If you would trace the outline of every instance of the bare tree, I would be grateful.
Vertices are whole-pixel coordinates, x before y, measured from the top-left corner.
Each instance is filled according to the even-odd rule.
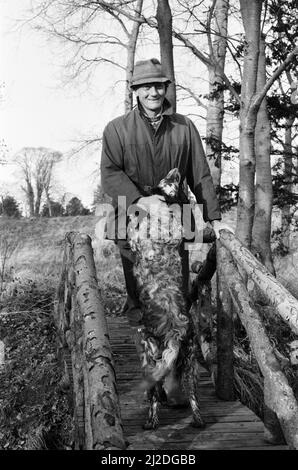
[[[62,159],[62,155],[60,152],[44,147],[25,147],[18,152],[15,157],[15,162],[19,168],[20,172],[25,184],[22,185],[22,189],[25,193],[29,209],[29,213],[31,217],[35,216],[39,216],[42,197],[44,194],[49,204],[50,198],[50,191],[53,174],[53,167]]]

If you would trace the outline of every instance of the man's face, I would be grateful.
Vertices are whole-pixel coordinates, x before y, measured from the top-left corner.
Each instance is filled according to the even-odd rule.
[[[165,96],[166,88],[164,83],[150,83],[139,86],[136,91],[136,94],[139,99],[141,104],[146,111],[156,112],[159,111],[162,106]]]

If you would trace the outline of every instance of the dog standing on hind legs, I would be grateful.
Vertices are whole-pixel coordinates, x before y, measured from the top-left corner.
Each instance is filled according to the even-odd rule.
[[[129,231],[129,242],[132,250],[136,256],[134,271],[137,281],[143,317],[143,324],[138,330],[139,340],[138,353],[140,357],[144,378],[142,386],[147,392],[149,403],[149,416],[143,427],[147,429],[155,429],[158,425],[158,408],[166,399],[166,388],[174,374],[176,379],[180,382],[187,396],[192,409],[193,419],[192,425],[198,427],[205,426],[200,413],[197,397],[198,393],[198,363],[192,320],[187,311],[186,300],[182,290],[182,268],[179,250],[182,240],[181,205],[188,202],[181,188],[179,171],[175,167],[153,190],[153,194],[162,194],[170,210],[166,217],[150,213],[150,224],[148,228],[148,217],[142,219],[132,216]],[[150,227],[150,236],[147,235]]]

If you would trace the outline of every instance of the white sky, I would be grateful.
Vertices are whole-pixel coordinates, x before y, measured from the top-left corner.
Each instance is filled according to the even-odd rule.
[[[16,26],[15,20],[23,17],[25,10],[30,4],[30,0],[0,0],[1,36],[0,65],[0,83],[5,82],[4,95],[0,111],[0,120],[1,126],[0,137],[4,138],[12,154],[16,152],[25,146],[41,146],[53,148],[66,153],[75,146],[74,141],[85,135],[99,134],[106,122],[112,118],[114,109],[100,91],[97,96],[87,90],[80,91],[79,87],[61,85],[61,68],[55,58],[55,51],[40,34],[25,27],[21,28]],[[85,154],[87,155],[72,158],[63,164],[59,170],[59,183],[66,191],[77,195],[82,198],[86,205],[92,201],[93,191],[96,185],[96,179],[93,174],[99,162],[100,154]],[[11,165],[7,167],[1,167],[0,188],[5,188],[17,194],[14,173]]]
[[[25,146],[41,146],[53,148],[67,154],[75,146],[74,141],[84,136],[100,135],[103,128],[110,119],[123,113],[123,90],[121,83],[112,89],[117,71],[103,66],[92,83],[62,85],[61,50],[42,35],[26,26],[21,28],[17,20],[26,17],[26,11],[30,4],[30,0],[0,0],[1,47],[0,52],[0,83],[5,82],[4,96],[0,105],[0,138],[4,138],[12,155]],[[57,170],[60,193],[68,192],[81,198],[86,205],[92,202],[93,192],[98,181],[95,174],[100,160],[100,152],[95,152],[90,149],[80,156],[76,156],[66,160]],[[176,60],[176,71],[186,78],[188,73],[202,77],[199,87],[206,87],[206,69],[197,62],[189,61],[181,48],[184,61]],[[16,181],[15,172],[11,165],[0,168],[0,191],[6,190],[20,199],[20,183]],[[157,45],[151,47],[150,51],[140,48],[138,59],[158,55]],[[202,109],[188,107],[180,103],[178,107],[180,112],[204,114]],[[204,120],[191,116],[199,126],[200,130],[204,136]]]

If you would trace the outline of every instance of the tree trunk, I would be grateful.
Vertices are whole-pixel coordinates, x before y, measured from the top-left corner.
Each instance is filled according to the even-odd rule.
[[[117,393],[115,371],[109,340],[109,334],[106,319],[101,303],[90,237],[71,232],[66,235],[66,245],[63,263],[63,269],[58,290],[55,312],[57,328],[60,335],[60,350],[67,346],[71,349],[72,362],[74,397],[74,410],[76,421],[76,441],[79,448],[89,450],[125,449],[126,445],[124,439],[120,413],[120,407]]]
[[[284,437],[281,426],[276,414],[272,408],[272,386],[267,376],[264,381],[264,415],[263,419],[264,423],[264,440],[274,445],[276,445],[285,443]]]
[[[103,309],[101,304],[90,237],[85,235],[78,235],[73,239],[74,267],[76,275],[77,299],[83,322],[83,346],[88,387],[90,418],[90,426],[92,430],[92,438],[87,448],[97,450],[106,449],[108,442],[110,448],[126,448],[123,438],[119,404],[116,390],[114,366],[109,343],[109,334]]]
[[[285,188],[290,194],[292,191],[292,182],[294,170],[293,161],[292,136],[292,127],[295,119],[294,117],[290,117],[286,119],[285,131],[284,146],[283,157],[284,155],[284,174]],[[282,209],[282,244],[286,251],[289,251],[290,247],[290,235],[291,213],[291,205],[287,203]]]
[[[161,62],[167,76],[171,81],[167,91],[167,98],[170,102],[172,106],[174,111],[176,111],[176,90],[174,68],[173,48],[172,35],[172,15],[168,0],[158,0],[156,16],[158,25],[158,31],[160,42],[160,48]]]
[[[266,333],[258,313],[254,309],[240,274],[236,267],[233,263],[228,263],[226,272],[226,277],[230,292],[236,309],[249,338],[251,346],[260,368],[264,379],[266,390],[266,405],[271,409],[272,413],[276,413],[282,428],[285,437],[291,449],[298,449],[298,405],[293,392],[286,377],[281,370],[280,365],[274,353],[274,350]]]
[[[37,184],[36,189],[35,202],[34,213],[35,217],[38,217],[40,214],[40,210],[41,200],[43,189],[40,185]]]
[[[221,230],[220,242],[230,251],[238,265],[245,270],[248,275],[261,290],[268,300],[296,335],[298,332],[298,300],[274,277],[266,269],[238,239],[231,233],[225,230]]]
[[[209,80],[209,98],[207,112],[206,139],[206,154],[210,168],[214,184],[217,192],[219,191],[221,180],[221,154],[224,108],[224,95],[222,87],[224,83],[221,70],[224,70],[227,41],[227,28],[228,18],[229,0],[217,0],[214,12],[214,16],[212,24],[212,30],[214,39],[210,45],[210,53],[214,66],[208,66]]]
[[[251,106],[252,99],[255,95],[256,89],[259,50],[260,28],[260,22],[262,5],[262,1],[258,0],[240,0],[240,9],[245,32],[245,38],[246,44],[244,57],[243,76],[241,91],[240,124],[240,160],[239,183],[239,198],[237,216],[237,224],[236,233],[238,237],[246,246],[250,248],[251,243],[255,201],[254,196],[255,160],[255,151],[254,136],[257,117],[257,109]]]
[[[133,93],[130,87],[130,85],[134,69],[135,56],[136,46],[140,29],[141,23],[137,21],[134,21],[131,33],[127,47],[128,51],[127,57],[126,76],[125,102],[125,113],[129,112],[133,106]],[[135,14],[135,18],[139,17],[142,11],[143,4],[143,0],[138,0],[136,7]]]
[[[255,208],[252,246],[253,244],[253,252],[257,254],[259,259],[267,268],[270,273],[275,275],[271,247],[271,222],[273,198],[271,171],[270,152],[271,148],[270,141],[270,125],[267,108],[267,100],[265,96],[260,106],[257,116],[257,122],[255,132],[256,173]],[[265,40],[263,36],[260,39],[260,49],[258,70],[257,83],[257,92],[261,91],[265,85],[266,81],[265,46]]]
[[[52,205],[51,200],[49,194],[49,193],[50,192],[46,191],[46,195],[48,208],[49,212],[49,217],[52,217]]]
[[[25,190],[27,198],[29,209],[29,213],[30,217],[34,217],[35,213],[34,208],[34,193],[33,188],[31,183],[27,180],[26,183],[27,189]]]
[[[233,312],[231,299],[225,281],[225,272],[230,257],[225,248],[217,241],[217,268],[218,272],[217,307],[217,373],[216,392],[217,396],[223,400],[232,401],[235,399],[234,388],[234,366],[233,368],[234,358],[233,350],[234,340]]]

